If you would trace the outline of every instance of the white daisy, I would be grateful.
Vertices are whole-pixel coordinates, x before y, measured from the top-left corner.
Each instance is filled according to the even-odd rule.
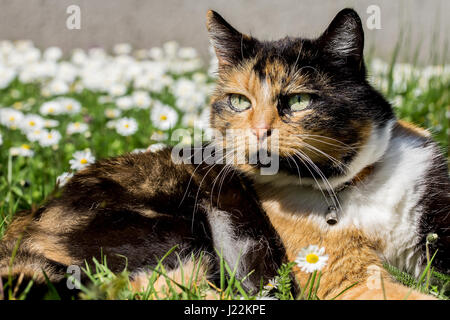
[[[10,148],[10,154],[13,156],[32,157],[34,154],[34,152],[29,145],[25,144],[24,144],[19,147],[14,147]]]
[[[131,151],[132,154],[143,153],[147,152],[149,150],[142,148],[137,148]]]
[[[116,97],[117,97],[121,96],[125,94],[127,90],[127,88],[124,84],[116,83],[109,87],[108,90],[109,95]]]
[[[78,170],[82,169],[90,164],[95,162],[95,158],[92,154],[90,150],[85,150],[87,151],[76,151],[73,155],[73,159],[69,160],[69,164],[70,164],[72,170]]]
[[[8,68],[1,65],[0,66],[0,89],[3,89],[9,86],[16,76],[16,71],[12,68]]]
[[[128,110],[132,108],[134,104],[133,98],[130,96],[124,96],[116,99],[116,106],[122,110]]]
[[[329,256],[325,254],[325,248],[320,248],[316,245],[310,245],[307,247],[302,249],[299,253],[295,261],[300,269],[304,272],[311,273],[315,271],[320,270],[326,265]]]
[[[133,134],[137,131],[138,127],[138,125],[135,119],[133,118],[124,118],[118,119],[115,124],[116,132],[123,136],[129,136]]]
[[[27,114],[29,115],[25,115],[25,116],[21,122],[21,128],[25,134],[26,133],[27,133],[34,130],[38,130],[44,127],[44,119],[38,115],[32,114]]]
[[[154,126],[159,129],[164,130],[170,129],[175,126],[178,120],[178,114],[172,107],[165,105],[161,104],[157,104],[153,109],[151,113],[151,120]]]
[[[59,95],[65,94],[69,92],[70,88],[68,84],[64,81],[61,79],[57,79],[55,78],[42,89],[42,93],[44,96]]]
[[[121,110],[112,108],[107,108],[104,113],[107,118],[112,119],[119,117],[121,114]]]
[[[50,119],[44,119],[44,127],[47,128],[53,128],[59,126],[59,122],[58,120]]]
[[[61,138],[61,136],[60,132],[54,129],[51,130],[40,135],[39,144],[44,147],[56,145],[58,144]]]
[[[40,113],[44,115],[57,115],[61,114],[62,110],[62,107],[59,101],[60,100],[50,100],[52,101],[48,101],[42,104],[40,108]]]
[[[151,145],[147,148],[147,152],[154,152],[164,149],[166,146],[166,144],[162,143],[156,143]]]
[[[117,55],[126,55],[130,54],[132,50],[132,46],[130,44],[126,43],[119,43],[121,44],[116,44],[113,48],[113,52]]]
[[[63,187],[73,176],[73,173],[65,172],[56,178],[56,183],[57,183],[59,187]]]
[[[56,61],[60,59],[61,58],[63,54],[62,50],[58,47],[48,47],[44,52],[43,56],[44,60]]]
[[[10,108],[2,108],[4,109],[0,109],[0,123],[5,126],[9,128],[14,129],[18,128],[21,124],[21,122],[24,117],[23,113],[14,109]]]
[[[167,140],[169,136],[168,133],[164,132],[160,130],[157,130],[153,132],[150,138],[151,139],[155,141],[163,141]]]
[[[278,286],[278,280],[280,280],[276,277],[268,281],[268,283],[264,286],[264,290],[270,291],[277,288]]]
[[[114,129],[116,126],[117,120],[111,120],[106,123],[106,127],[109,129]]]
[[[81,109],[81,105],[80,102],[74,99],[70,98],[62,98],[57,100],[60,102],[62,112],[66,113],[67,114],[75,114],[79,113]]]
[[[26,134],[27,139],[32,142],[35,142],[40,140],[42,135],[47,134],[48,132],[47,130],[42,128],[37,128],[39,129],[35,129],[28,132]]]
[[[132,95],[133,101],[136,106],[141,109],[145,109],[149,107],[150,107],[152,101],[148,92],[144,91],[134,91]]]
[[[88,129],[88,125],[86,123],[76,122],[72,122],[74,123],[69,123],[66,130],[67,134],[70,135],[77,133],[83,133]]]

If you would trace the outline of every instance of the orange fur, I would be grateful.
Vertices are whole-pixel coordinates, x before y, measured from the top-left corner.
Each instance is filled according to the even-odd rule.
[[[281,207],[280,202],[275,199],[268,200],[263,198],[263,206],[267,212],[272,223],[279,233],[286,248],[289,261],[294,261],[298,253],[302,248],[312,244],[324,247],[329,257],[327,264],[322,271],[322,276],[318,292],[319,299],[329,299],[336,296],[345,289],[352,285],[356,284],[337,299],[383,299],[385,294],[387,299],[404,299],[411,290],[395,282],[383,268],[381,261],[376,252],[384,246],[381,239],[371,239],[361,231],[354,228],[334,231],[324,231],[308,219],[307,215],[292,214],[292,208]],[[297,268],[294,271],[301,286],[305,285],[308,275]],[[411,299],[433,299],[433,297],[414,291],[407,297]],[[384,294],[382,283],[384,284]],[[379,278],[382,277],[383,283]]]

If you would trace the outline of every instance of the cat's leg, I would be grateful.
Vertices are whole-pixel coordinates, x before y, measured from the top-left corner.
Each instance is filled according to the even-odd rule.
[[[164,299],[170,297],[174,294],[181,294],[186,288],[194,294],[199,294],[204,298],[210,300],[215,300],[220,298],[220,292],[214,289],[214,285],[208,280],[212,277],[211,273],[214,269],[214,262],[207,256],[200,255],[185,259],[178,266],[163,273],[160,271],[139,271],[132,274],[130,283],[132,291],[136,293],[150,292],[150,299]]]
[[[32,286],[27,290],[26,299],[43,299],[49,291],[47,282],[50,281],[62,299],[68,299],[77,295],[78,290],[69,288],[67,284],[67,266],[63,264],[51,260],[36,252],[34,252],[18,246],[16,241],[4,242],[0,244],[0,266],[1,288],[5,298],[8,299],[12,298],[17,299],[26,289],[32,282]]]

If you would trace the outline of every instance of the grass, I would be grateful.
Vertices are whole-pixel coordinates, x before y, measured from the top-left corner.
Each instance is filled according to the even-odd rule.
[[[150,120],[153,105],[158,101],[172,107],[180,117],[174,129],[184,127],[193,132],[192,127],[182,121],[186,115],[201,118],[207,103],[207,95],[201,96],[202,102],[194,108],[182,104],[185,93],[172,89],[181,80],[186,80],[203,93],[215,82],[201,66],[187,71],[178,71],[165,60],[165,64],[169,66],[164,75],[170,80],[168,85],[155,89],[144,89],[152,101],[151,106],[144,108],[133,107],[120,109],[114,95],[87,86],[78,78],[69,83],[70,89],[63,94],[51,93],[42,90],[53,80],[43,77],[33,81],[22,81],[17,77],[0,90],[0,109],[11,108],[26,114],[40,114],[41,105],[60,96],[69,97],[78,100],[82,107],[78,113],[43,116],[60,122],[56,128],[63,135],[58,143],[49,147],[30,141],[19,127],[0,125],[0,234],[0,239],[17,211],[37,209],[53,193],[57,177],[65,172],[72,172],[69,162],[75,151],[89,149],[97,159],[118,155],[138,149],[148,147],[150,143],[173,143],[164,137],[160,138],[153,137],[160,125]],[[368,63],[370,81],[393,103],[396,114],[403,119],[429,129],[441,147],[444,154],[448,155],[450,114],[450,67],[442,65],[419,67],[397,62],[398,54],[397,49],[390,62],[386,63],[373,58]],[[154,299],[156,294],[152,288],[134,295],[129,289],[128,270],[115,275],[108,269],[106,257],[101,261],[94,261],[95,269],[84,269],[93,284],[82,288],[82,299]],[[209,283],[202,283],[193,287],[193,283],[175,283],[169,280],[167,299],[202,299],[209,290],[217,291],[222,299],[258,299],[258,295],[251,295],[244,290],[241,282],[233,276],[233,268],[223,263],[221,270],[220,288],[215,288]],[[449,298],[449,276],[430,271],[427,284],[418,283],[411,276],[387,264],[385,268],[401,282],[411,287],[420,288],[443,298]],[[113,128],[108,128],[109,118],[104,114],[107,109],[121,110],[121,116],[136,119],[139,131],[129,136],[123,136]],[[294,265],[288,264],[280,268],[278,278],[279,285],[272,294],[279,299],[293,299],[290,293],[291,279],[287,276]],[[301,296],[306,299],[317,299],[317,288],[320,284],[320,274],[316,274]],[[12,156],[8,149],[26,144],[34,151],[33,157]],[[68,125],[74,122],[86,123],[89,127],[84,133],[67,134]],[[124,96],[130,96],[142,88],[137,88],[136,81],[127,81]],[[148,282],[153,283],[166,273],[162,265],[157,266]],[[196,58],[177,58],[177,63],[190,63]],[[13,298],[24,298],[23,292],[15,294]],[[54,291],[48,298],[57,298]],[[106,56],[105,61],[110,61],[112,57]],[[171,130],[162,131],[162,136]]]

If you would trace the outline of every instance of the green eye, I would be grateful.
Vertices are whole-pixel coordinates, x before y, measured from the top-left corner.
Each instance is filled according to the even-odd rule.
[[[297,94],[290,96],[288,103],[291,110],[294,111],[300,111],[308,107],[310,103],[310,95],[308,94]]]
[[[231,95],[230,96],[230,103],[233,108],[237,111],[243,111],[250,108],[251,107],[251,103],[245,96],[238,94],[233,94]]]

